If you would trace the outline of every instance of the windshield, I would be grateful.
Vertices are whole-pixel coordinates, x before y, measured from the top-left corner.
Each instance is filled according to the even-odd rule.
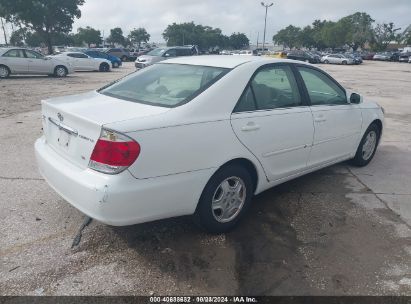
[[[161,56],[165,53],[166,49],[162,48],[158,48],[156,49],[155,49],[147,53],[147,55],[154,56]]]
[[[191,100],[210,86],[227,73],[229,69],[214,67],[174,64],[157,64],[132,74],[98,91],[102,94],[121,99],[134,102],[166,107],[175,107],[185,103]]]

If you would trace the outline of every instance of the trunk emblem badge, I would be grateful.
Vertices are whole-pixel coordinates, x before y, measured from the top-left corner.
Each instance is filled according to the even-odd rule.
[[[64,118],[62,114],[60,113],[58,113],[57,116],[61,123],[63,121],[64,119]]]

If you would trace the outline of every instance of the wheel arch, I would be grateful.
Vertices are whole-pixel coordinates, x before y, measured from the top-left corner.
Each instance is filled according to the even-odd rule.
[[[257,168],[254,163],[250,160],[246,158],[236,158],[229,161],[228,161],[221,166],[220,166],[218,170],[222,169],[222,168],[234,165],[238,165],[244,168],[249,172],[252,179],[253,185],[253,193],[255,192],[258,186],[259,182],[259,175],[257,169]]]
[[[0,64],[0,66],[4,66],[9,72],[9,75],[12,73],[10,67],[5,64]]]

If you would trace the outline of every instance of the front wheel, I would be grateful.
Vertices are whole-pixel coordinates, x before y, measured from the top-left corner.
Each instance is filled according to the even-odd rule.
[[[376,124],[371,124],[365,133],[361,141],[354,157],[351,162],[355,165],[361,167],[368,165],[375,155],[378,144],[380,137],[381,132],[379,128]]]
[[[329,64],[329,61],[327,60],[324,61],[325,64]]]
[[[214,174],[205,187],[199,201],[194,217],[197,224],[202,228],[211,233],[223,233],[232,229],[245,214],[250,204],[253,194],[253,183],[249,172],[244,168],[240,166],[232,165],[220,169]]]
[[[54,75],[56,77],[66,77],[68,73],[67,69],[63,66],[58,66],[55,68]]]
[[[342,63],[343,65],[347,65],[347,61],[342,61]]]
[[[8,78],[10,74],[10,70],[8,69],[9,68],[3,65],[0,65],[0,78]]]
[[[108,72],[110,69],[109,65],[106,63],[101,63],[99,69],[100,72]]]

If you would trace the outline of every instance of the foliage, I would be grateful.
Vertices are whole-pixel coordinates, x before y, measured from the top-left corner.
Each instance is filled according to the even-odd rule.
[[[399,28],[395,29],[394,23],[390,22],[392,23],[381,23],[377,24],[374,30],[374,34],[373,38],[371,42],[372,49],[376,51],[382,51],[387,49],[388,44],[396,38],[396,32],[400,30]]]
[[[20,29],[13,31],[10,37],[9,41],[11,45],[16,46],[22,47],[25,43],[27,33],[27,29],[25,28],[20,28]]]
[[[410,43],[410,33],[396,34],[397,29],[395,29],[393,23],[383,24],[379,24],[373,28],[374,20],[371,16],[363,12],[357,12],[357,13],[344,17],[337,21],[315,20],[312,25],[307,26],[302,29],[291,25],[277,32],[273,37],[273,41],[278,44],[282,44],[285,48],[298,48],[303,47],[310,48],[316,48],[319,50],[330,48],[332,49],[344,47],[349,47],[356,51],[359,47],[363,48],[367,43],[372,45],[375,50],[385,50],[390,42],[394,40],[404,43]]]
[[[229,38],[229,44],[232,48],[237,49],[239,49],[248,48],[250,43],[248,38],[245,34],[241,33],[233,33]]]
[[[47,44],[49,53],[52,53],[53,35],[60,33],[68,33],[71,31],[74,18],[78,18],[82,15],[79,6],[83,5],[85,0],[9,0],[2,0],[1,7],[1,12],[7,20],[17,24],[22,24],[27,28],[35,32],[42,37],[42,40]]]
[[[102,41],[101,32],[89,26],[85,27],[87,28],[78,28],[77,32],[75,39],[76,44],[81,45],[86,42],[89,48],[91,44],[93,44],[100,45]]]
[[[213,50],[217,48],[230,48],[235,49],[248,47],[249,41],[245,34],[241,33],[234,33],[229,37],[228,37],[222,33],[221,29],[217,28],[213,28],[209,26],[197,25],[193,22],[183,23],[179,24],[175,23],[167,26],[163,33],[163,37],[167,42],[167,46],[184,45],[198,45],[201,50]]]
[[[111,44],[118,44],[124,46],[127,44],[126,38],[123,36],[123,32],[121,28],[119,27],[117,27],[110,30],[110,36],[107,38],[107,42]]]
[[[292,25],[290,25],[284,29],[280,30],[277,34],[273,36],[273,41],[278,44],[282,44],[286,47],[291,49],[295,47],[301,47],[301,29]]]
[[[132,30],[128,36],[129,41],[130,39],[131,44],[137,44],[140,49],[140,47],[142,42],[146,43],[149,41],[151,36],[148,33],[145,28],[139,28]]]

